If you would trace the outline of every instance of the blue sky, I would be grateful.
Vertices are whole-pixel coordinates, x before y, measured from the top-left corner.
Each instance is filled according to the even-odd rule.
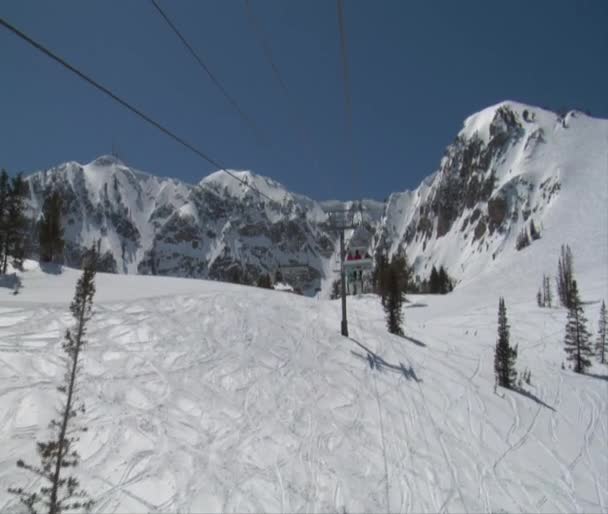
[[[147,0],[37,2],[27,0],[0,3],[1,16],[44,44],[231,169],[249,169],[278,180],[292,190],[319,199],[385,198],[390,192],[411,189],[436,169],[446,145],[453,140],[466,116],[506,98],[551,108],[581,108],[608,119],[608,1],[539,1],[534,2],[345,0],[345,19],[353,103],[353,146],[347,140],[336,4],[333,0],[251,0],[251,7],[265,34],[289,94],[284,94],[264,55],[241,0],[159,2],[235,99],[260,128],[261,140],[243,121],[195,63]],[[128,164],[155,174],[175,177],[195,183],[214,169],[0,27],[0,165],[12,173],[36,171],[69,160],[88,162],[111,151],[114,142]]]

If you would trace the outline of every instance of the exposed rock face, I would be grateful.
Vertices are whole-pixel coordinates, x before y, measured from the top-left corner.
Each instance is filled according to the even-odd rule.
[[[447,148],[439,169],[433,178],[432,185],[425,191],[418,191],[418,197],[424,196],[417,206],[410,223],[415,226],[415,230],[407,229],[402,243],[405,247],[415,241],[420,241],[424,244],[433,239],[441,238],[450,232],[456,220],[462,218],[465,212],[474,209],[473,216],[463,218],[461,232],[469,223],[474,224],[483,212],[483,219],[474,226],[474,240],[479,239],[489,225],[492,231],[501,227],[505,218],[507,206],[504,198],[500,195],[490,198],[495,191],[496,177],[495,169],[501,159],[523,134],[523,130],[517,114],[507,104],[497,108],[488,127],[489,138],[486,142],[477,132],[471,134],[461,133]],[[380,239],[386,238],[385,233],[381,233]]]
[[[499,195],[489,200],[487,205],[488,215],[491,224],[495,227],[500,227],[505,219],[507,210],[507,205],[506,201],[503,196]]]

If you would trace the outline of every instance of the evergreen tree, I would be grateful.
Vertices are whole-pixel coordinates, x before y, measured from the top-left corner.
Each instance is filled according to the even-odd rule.
[[[441,266],[438,273],[438,292],[441,294],[446,294],[452,290],[451,282],[447,273],[447,272],[443,266]]]
[[[20,173],[18,175],[12,178],[7,194],[7,207],[6,220],[4,226],[4,236],[3,240],[4,244],[3,252],[2,273],[6,273],[8,261],[8,256],[11,255],[16,266],[21,266],[24,258],[24,250],[25,232],[27,225],[27,221],[23,213],[24,209],[25,184]]]
[[[385,266],[379,278],[379,282],[381,285],[381,297],[382,303],[386,316],[387,327],[390,333],[399,335],[403,335],[402,324],[403,320],[402,309],[410,273],[406,257],[403,255],[398,255],[393,257],[390,263]]]
[[[572,361],[574,371],[578,373],[584,373],[586,369],[592,364],[589,358],[593,354],[589,340],[590,336],[586,326],[587,321],[581,304],[576,282],[574,279],[571,284],[570,301],[570,306],[568,312],[565,339],[565,350],[567,354],[567,360]]]
[[[43,205],[42,214],[42,218],[39,223],[39,234],[40,260],[43,262],[57,262],[62,255],[64,243],[63,236],[63,230],[61,226],[61,217],[62,199],[58,192],[54,192],[46,198]]]
[[[234,263],[231,267],[229,267],[225,273],[226,281],[237,284],[241,284],[245,283],[244,279],[244,275],[239,265]]]
[[[65,375],[65,384],[57,388],[64,397],[59,412],[59,419],[52,420],[49,425],[54,434],[52,439],[46,442],[38,442],[37,447],[41,462],[39,466],[28,464],[18,459],[17,466],[32,472],[42,479],[43,483],[38,492],[28,492],[21,488],[11,488],[7,491],[18,496],[30,513],[35,514],[41,506],[48,507],[48,514],[59,514],[71,510],[89,510],[94,502],[87,500],[87,493],[80,489],[79,480],[73,476],[64,476],[68,468],[78,466],[80,456],[72,444],[78,441],[76,434],[78,430],[74,425],[73,419],[80,413],[84,413],[84,405],[78,403],[76,396],[76,381],[79,369],[79,356],[85,345],[86,326],[92,315],[92,303],[95,290],[94,282],[96,265],[96,254],[94,247],[87,255],[83,263],[83,272],[77,283],[74,298],[70,306],[70,310],[75,320],[75,326],[73,330],[68,329],[62,346],[67,356],[68,368]],[[86,431],[86,427],[79,430]]]
[[[540,307],[544,307],[543,297],[541,293],[541,290],[539,289],[536,296],[537,300],[537,305]]]
[[[600,312],[598,331],[598,336],[596,344],[596,353],[599,359],[602,364],[606,363],[606,352],[608,343],[607,338],[607,327],[608,323],[606,306],[605,301],[602,301]]]
[[[498,321],[498,337],[495,349],[494,365],[496,381],[498,385],[507,388],[512,388],[516,385],[517,373],[515,369],[515,363],[517,356],[517,349],[510,346],[509,337],[509,328],[504,298],[499,298]]]
[[[558,261],[557,288],[559,298],[562,305],[567,308],[571,307],[572,284],[574,280],[573,273],[573,262],[572,253],[568,245],[561,245],[561,255]]]
[[[341,281],[342,280],[338,279],[332,282],[332,289],[330,297],[330,299],[337,299],[341,297]]]
[[[372,281],[375,292],[384,298],[383,292],[386,288],[385,280],[386,278],[386,272],[388,264],[387,258],[385,254],[379,252],[376,257],[375,263],[375,267],[372,273]]]
[[[432,294],[436,294],[440,291],[439,275],[434,265],[433,267],[430,276],[429,283],[430,293]]]
[[[258,277],[256,286],[258,287],[269,289],[272,289],[272,282],[270,276],[267,274],[263,274]]]

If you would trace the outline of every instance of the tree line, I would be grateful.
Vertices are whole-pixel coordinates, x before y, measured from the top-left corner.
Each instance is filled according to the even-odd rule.
[[[64,245],[63,232],[61,221],[62,204],[61,195],[57,192],[50,192],[45,198],[39,219],[32,222],[25,216],[25,200],[29,188],[20,173],[11,178],[3,168],[0,172],[0,273],[6,274],[9,262],[16,268],[21,268],[25,257],[35,254],[33,250],[33,242],[37,240],[38,256],[41,262],[62,262]]]

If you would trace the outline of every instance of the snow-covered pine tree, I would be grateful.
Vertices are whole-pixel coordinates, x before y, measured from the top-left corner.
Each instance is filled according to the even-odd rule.
[[[79,358],[85,344],[86,326],[92,315],[92,303],[95,290],[94,280],[97,262],[97,255],[94,248],[87,253],[83,262],[83,272],[77,283],[74,298],[70,306],[70,310],[76,322],[73,330],[68,329],[62,346],[67,356],[68,368],[65,375],[65,383],[57,389],[65,396],[59,411],[59,418],[51,421],[49,427],[54,435],[49,441],[36,443],[41,462],[39,466],[28,464],[21,460],[17,460],[17,466],[30,471],[37,475],[43,480],[43,484],[37,492],[29,492],[21,488],[9,488],[8,491],[18,496],[31,514],[37,514],[40,507],[48,508],[48,514],[60,514],[69,510],[88,511],[94,503],[87,497],[87,493],[81,489],[78,479],[73,476],[64,476],[68,468],[78,466],[80,457],[73,445],[79,438],[74,434],[87,428],[75,428],[73,420],[79,413],[84,413],[84,405],[77,402],[76,395],[77,386],[76,381],[79,369]]]
[[[509,328],[505,303],[502,297],[499,299],[498,318],[498,337],[495,350],[494,365],[496,381],[498,385],[507,388],[512,388],[516,385],[517,375],[515,367],[515,363],[517,356],[517,348],[510,347],[509,338]]]
[[[586,326],[587,321],[584,314],[579,295],[576,281],[574,279],[571,284],[570,301],[570,306],[568,312],[566,329],[564,342],[568,360],[573,362],[573,370],[578,373],[583,373],[591,364],[590,358],[593,354],[589,339],[590,335]]]
[[[543,296],[541,292],[541,289],[539,289],[536,296],[537,300],[537,305],[540,307],[544,307]]]
[[[596,354],[602,364],[606,363],[606,353],[608,349],[607,332],[608,320],[606,306],[604,299],[600,309],[600,314],[598,326],[598,333],[596,345]]]
[[[558,261],[557,288],[561,304],[565,307],[570,308],[571,304],[570,299],[572,291],[572,283],[574,279],[573,274],[573,262],[572,253],[569,245],[561,245],[561,254]]]

